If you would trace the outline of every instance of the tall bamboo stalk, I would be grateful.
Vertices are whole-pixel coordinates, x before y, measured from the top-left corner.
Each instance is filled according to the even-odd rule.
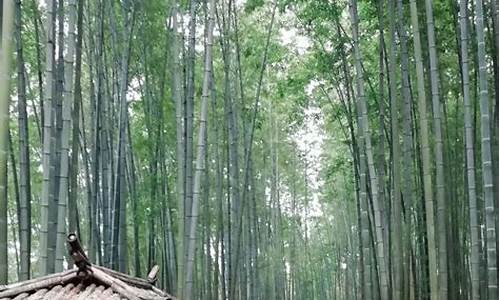
[[[488,275],[488,299],[498,299],[497,251],[496,246],[496,241],[497,237],[495,225],[495,205],[493,185],[491,145],[489,99],[486,58],[484,32],[483,5],[483,0],[475,0],[476,21],[475,23],[477,43],[477,49],[479,76],[479,99],[480,109],[481,155],[483,187],[486,225],[486,243]]]
[[[427,115],[425,87],[424,80],[424,71],[420,35],[417,6],[415,0],[410,0],[410,8],[414,47],[414,53],[416,66],[419,122],[419,128],[421,147],[421,152],[424,194],[426,219],[428,256],[429,264],[430,295],[432,300],[438,299],[438,282],[437,271],[438,271],[435,239],[434,210],[430,157],[430,152]]]
[[[469,40],[467,27],[468,25],[467,0],[460,0],[460,26],[462,82],[462,87],[464,106],[465,145],[466,151],[467,187],[469,206],[469,221],[471,245],[471,254],[470,258],[471,270],[471,289],[472,299],[477,300],[480,298],[479,287],[479,267],[480,262],[479,243],[479,233],[476,188],[474,148],[472,121],[472,112],[470,94],[469,71],[468,44]]]
[[[53,73],[54,61],[55,39],[54,28],[55,18],[54,11],[55,5],[54,0],[46,0],[47,11],[46,34],[46,52],[45,75],[45,93],[43,105],[44,118],[43,129],[43,153],[42,157],[43,175],[41,202],[40,246],[40,273],[44,275],[48,274],[50,269],[48,261],[48,245],[49,218],[51,187],[51,162],[52,126],[53,122],[52,107],[54,84],[54,77]]]
[[[13,1],[8,0],[3,2],[0,36],[0,70],[7,70],[0,73],[0,246],[0,284],[7,284],[8,278],[8,271],[7,238],[8,234],[7,227],[7,170],[8,151],[9,147],[8,143],[9,121],[9,99],[11,48],[14,8]]]
[[[193,200],[190,213],[191,221],[188,225],[189,237],[187,247],[187,254],[184,299],[189,300],[193,298],[193,277],[194,257],[196,246],[196,239],[199,203],[200,200],[202,176],[205,171],[205,153],[207,146],[207,130],[208,108],[208,103],[211,91],[210,84],[212,76],[212,57],[213,35],[213,31],[215,20],[215,10],[216,0],[210,0],[208,16],[208,27],[206,31],[204,69],[204,74],[202,90],[202,96],[199,133],[198,138],[197,155],[194,180],[193,193]]]
[[[364,83],[362,65],[362,56],[359,48],[358,27],[357,4],[356,0],[350,0],[350,10],[355,61],[357,92],[357,101],[359,101],[359,109],[358,113],[362,115],[361,124],[365,141],[365,145],[364,149],[359,149],[366,152],[368,171],[371,189],[371,196],[374,210],[376,246],[376,251],[380,284],[381,299],[389,299],[388,290],[388,282],[384,240],[383,229],[384,219],[383,206],[378,198],[378,178],[375,170],[372,146],[368,120],[366,98],[365,100]]]
[[[20,267],[19,280],[26,280],[30,278],[31,252],[31,192],[29,142],[29,137],[26,93],[26,83],[22,36],[22,25],[21,0],[16,0],[16,30],[17,62],[17,72],[18,112],[19,140],[19,171],[20,175],[19,186],[19,200],[20,204],[18,220],[19,220],[20,262]]]
[[[63,270],[63,263],[66,247],[66,212],[68,200],[69,162],[69,143],[71,124],[71,103],[73,99],[73,66],[75,50],[75,41],[76,5],[76,0],[70,0],[68,4],[68,27],[67,52],[65,57],[64,92],[63,98],[62,119],[63,122],[62,127],[61,162],[59,191],[57,233],[56,256],[56,262],[55,271],[59,272]]]

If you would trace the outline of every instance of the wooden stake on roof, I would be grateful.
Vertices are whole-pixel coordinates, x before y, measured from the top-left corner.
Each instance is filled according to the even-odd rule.
[[[76,266],[78,267],[79,271],[78,270],[79,275],[83,275],[88,274],[88,268],[91,264],[79,241],[78,236],[74,233],[70,233],[67,237],[67,242],[69,247],[69,251],[70,255],[73,259]]]
[[[158,274],[159,270],[160,270],[158,265],[154,265],[149,272],[147,277],[147,281],[152,284],[154,285],[158,278]]]

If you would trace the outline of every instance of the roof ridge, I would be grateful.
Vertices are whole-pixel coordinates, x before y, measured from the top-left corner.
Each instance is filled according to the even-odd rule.
[[[118,278],[126,283],[127,283],[141,287],[151,289],[153,285],[148,281],[144,279],[139,277],[135,277],[118,271],[107,268],[103,266],[96,265],[92,265],[93,268],[96,268],[104,272],[113,277]]]
[[[130,300],[140,300],[140,296],[128,285],[120,279],[112,276],[103,271],[98,268],[92,266],[88,269],[90,269],[91,276],[107,285],[114,291],[124,297]]]
[[[69,281],[73,280],[79,276],[77,276],[78,270],[76,269],[71,269],[63,272],[40,277],[32,279],[27,281],[23,281],[15,283],[8,285],[4,285],[0,287],[0,298],[4,298],[19,294],[25,292],[51,287],[59,284],[63,284]]]
[[[163,291],[158,288],[146,280],[113,270],[101,266],[93,265],[89,268],[93,276],[97,279],[108,285],[116,292],[132,300],[134,296],[139,298],[143,298],[134,291],[134,290],[130,288],[130,285],[140,288],[149,290],[161,297],[164,297],[168,299],[176,299],[164,291]],[[113,282],[118,284],[115,286],[112,285]],[[110,283],[109,283],[105,280],[110,280]]]
[[[77,272],[77,269],[70,269],[59,273],[55,273],[38,277],[29,279],[29,280],[15,282],[13,283],[0,285],[0,292],[1,292],[7,289],[11,289],[16,287],[19,286],[29,284],[43,280],[61,276],[61,275],[65,275],[69,273]]]

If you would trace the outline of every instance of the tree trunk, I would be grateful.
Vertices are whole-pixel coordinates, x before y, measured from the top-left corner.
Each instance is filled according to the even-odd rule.
[[[425,205],[427,233],[428,260],[429,262],[429,280],[432,300],[438,299],[438,270],[436,250],[435,239],[434,210],[430,158],[430,150],[428,133],[427,116],[426,99],[424,77],[423,61],[422,56],[417,6],[415,0],[410,0],[410,8],[413,34],[415,59],[416,65],[417,83],[418,101],[419,123],[421,146],[423,181]]]
[[[392,212],[393,222],[392,227],[393,248],[391,252],[394,257],[393,262],[393,279],[392,284],[393,293],[392,295],[394,299],[403,299],[403,274],[404,270],[403,265],[402,228],[403,224],[401,219],[402,217],[401,196],[400,177],[400,162],[399,109],[399,98],[397,94],[396,75],[396,53],[397,49],[396,42],[396,23],[395,25],[396,14],[395,10],[396,0],[389,0],[389,5],[390,40],[389,49],[389,82],[391,105],[392,153],[392,165],[393,191]]]
[[[68,228],[69,232],[76,232],[79,226],[78,221],[78,209],[77,205],[78,193],[78,181],[79,159],[79,152],[80,116],[80,109],[82,98],[82,88],[81,84],[82,68],[82,56],[83,34],[83,12],[84,0],[78,0],[77,15],[77,32],[78,32],[76,44],[75,77],[74,102],[73,101],[72,120],[73,125],[72,130],[72,138],[70,170],[70,189],[68,199]]]
[[[403,5],[402,0],[397,0],[398,18],[398,30],[400,41],[401,60],[402,92],[404,101],[403,116],[403,160],[405,163],[403,170],[403,187],[402,191],[404,208],[403,212],[405,215],[404,237],[403,241],[406,248],[404,260],[404,269],[406,272],[404,278],[405,288],[403,298],[412,299],[411,296],[415,288],[411,279],[411,272],[413,246],[411,236],[414,230],[413,225],[414,188],[414,183],[412,175],[414,172],[414,158],[413,153],[414,149],[412,113],[412,108],[413,102],[410,85],[411,81],[409,73],[409,67],[408,48],[407,44],[408,38],[406,30],[403,21]]]
[[[31,234],[31,194],[29,138],[27,110],[26,93],[26,84],[25,69],[23,53],[22,30],[21,5],[21,0],[16,0],[16,29],[17,61],[17,73],[18,111],[19,141],[19,171],[20,175],[19,179],[19,207],[20,205],[18,220],[19,220],[20,262],[19,280],[27,280],[30,278]],[[15,168],[15,164],[11,167]]]
[[[479,90],[480,96],[479,100],[481,120],[481,155],[483,186],[486,226],[486,244],[488,272],[488,299],[497,299],[498,297],[496,236],[495,221],[495,214],[493,188],[492,161],[491,156],[491,145],[490,120],[488,86],[484,33],[483,4],[483,0],[475,0],[476,20],[475,24],[477,41],[477,49],[479,76]]]
[[[116,168],[116,173],[114,188],[114,193],[112,243],[112,267],[126,273],[127,265],[126,210],[127,201],[126,174],[126,156],[128,113],[127,97],[129,60],[132,37],[132,32],[134,15],[133,8],[126,6],[123,10],[125,21],[122,38],[124,50],[121,54],[120,69],[120,89],[119,93],[120,97],[119,110],[119,133],[117,149]]]
[[[7,172],[8,150],[9,114],[9,85],[10,72],[1,72],[0,75],[0,246],[0,284],[8,284],[8,248],[7,243],[8,239],[7,216],[8,202],[7,191]],[[12,30],[13,26],[13,21],[12,17],[14,13],[13,1],[3,1],[0,33],[0,70],[10,70]]]
[[[172,21],[172,38],[171,49],[173,64],[172,80],[173,80],[172,92],[175,103],[176,133],[176,147],[177,169],[176,188],[178,208],[178,232],[177,261],[177,272],[176,279],[177,284],[173,293],[179,297],[182,296],[184,271],[184,199],[185,195],[184,190],[185,185],[184,166],[184,148],[185,148],[183,116],[184,115],[183,108],[182,81],[183,76],[180,65],[179,57],[181,53],[179,46],[179,38],[177,22],[178,12],[177,2],[175,0],[173,4]]]
[[[200,124],[198,140],[196,164],[193,191],[193,201],[191,207],[191,212],[188,214],[192,220],[188,223],[189,237],[187,247],[186,274],[185,281],[184,300],[188,300],[192,299],[193,291],[193,279],[194,257],[196,246],[196,239],[199,201],[201,193],[201,188],[202,176],[205,171],[205,155],[207,139],[207,129],[208,107],[208,103],[211,91],[210,86],[212,75],[211,76],[213,33],[215,13],[215,0],[210,0],[208,23],[206,33],[206,49],[204,67],[204,76],[202,90],[202,97],[200,117]]]
[[[378,264],[381,296],[382,300],[389,299],[388,288],[388,281],[386,265],[384,238],[383,235],[383,226],[384,222],[383,217],[383,207],[378,198],[378,178],[375,170],[373,154],[367,112],[367,107],[364,90],[364,84],[362,67],[361,63],[362,59],[359,47],[358,34],[358,26],[357,5],[356,0],[350,0],[350,8],[355,59],[357,91],[357,96],[359,103],[359,109],[358,113],[363,117],[360,119],[363,132],[363,137],[365,141],[365,148],[359,151],[365,151],[366,155],[370,181],[372,202],[373,202],[376,234],[376,251]]]
[[[193,124],[195,89],[195,67],[196,53],[195,49],[196,39],[196,16],[197,0],[189,0],[190,9],[189,36],[187,53],[186,72],[187,80],[186,84],[184,116],[185,129],[184,132],[184,143],[185,147],[184,168],[185,183],[184,190],[184,230],[183,235],[185,246],[184,252],[180,258],[182,257],[185,270],[180,279],[187,278],[188,272],[187,268],[188,250],[187,246],[190,236],[190,225],[192,222],[191,210],[192,212],[193,192],[193,139],[194,129]],[[183,296],[186,292],[184,289]],[[182,288],[188,288],[184,286]]]
[[[462,76],[462,87],[464,106],[465,145],[466,150],[467,188],[469,204],[469,224],[470,230],[471,252],[470,256],[471,288],[472,300],[479,300],[479,265],[480,261],[479,246],[479,233],[476,188],[474,153],[473,137],[471,101],[470,96],[469,71],[468,44],[468,32],[467,27],[469,23],[467,13],[467,0],[460,0],[460,24]]]
[[[63,269],[63,262],[66,251],[66,212],[68,200],[68,184],[69,162],[69,141],[71,122],[71,103],[73,99],[73,63],[75,48],[75,32],[76,10],[76,0],[71,0],[68,4],[68,32],[67,51],[65,59],[64,93],[62,117],[63,122],[62,126],[61,155],[61,162],[59,192],[57,233],[56,256],[56,262],[55,271],[60,273]]]
[[[446,195],[444,177],[444,172],[445,168],[443,156],[443,144],[441,118],[441,107],[439,89],[438,59],[435,42],[433,7],[432,0],[426,0],[425,5],[426,10],[427,34],[429,50],[430,66],[430,75],[432,102],[435,148],[436,176],[437,219],[438,241],[438,266],[439,294],[440,299],[448,299],[448,279],[447,222],[448,218],[446,200]]]
[[[41,126],[45,125],[44,120],[44,100],[43,77],[43,69],[41,59],[42,52],[40,48],[40,28],[39,24],[41,23],[38,6],[36,0],[32,0],[31,5],[32,11],[33,9],[34,18],[32,19],[35,31],[36,58],[38,91],[39,103],[40,108],[41,106],[41,113],[40,120],[42,124]],[[38,136],[43,144],[43,135],[42,130],[40,127],[40,123],[37,123]],[[36,109],[33,110],[36,112]]]
[[[40,274],[45,275],[51,273],[52,268],[49,264],[48,258],[49,254],[49,232],[51,193],[52,188],[51,173],[51,155],[53,147],[51,147],[52,141],[52,135],[53,117],[52,113],[54,84],[54,74],[53,76],[55,40],[54,32],[55,22],[55,16],[54,12],[55,6],[54,0],[47,0],[46,6],[47,8],[46,49],[45,78],[45,93],[43,107],[44,114],[43,133],[43,154],[42,158],[43,178],[41,202],[40,247]]]

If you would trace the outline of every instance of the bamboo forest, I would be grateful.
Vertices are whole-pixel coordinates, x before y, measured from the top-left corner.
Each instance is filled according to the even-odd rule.
[[[4,0],[0,2],[0,288],[10,284],[76,268],[66,245],[68,232],[77,234],[90,263],[143,279],[153,267],[159,268],[156,286],[181,300],[205,299],[224,300],[263,299],[294,300],[345,299],[349,300],[452,299],[498,300],[499,95],[498,0]]]

